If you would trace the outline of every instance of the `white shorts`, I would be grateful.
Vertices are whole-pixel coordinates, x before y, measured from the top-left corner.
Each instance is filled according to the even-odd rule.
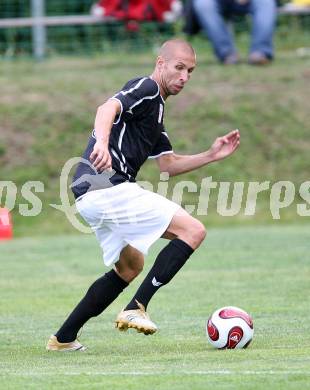
[[[174,215],[182,207],[160,195],[143,189],[136,183],[125,182],[109,188],[89,192],[76,201],[76,206],[78,211],[95,233],[103,251],[103,257],[105,265],[110,266],[118,261],[121,250],[129,244],[146,255],[151,245],[161,237],[168,227]]]

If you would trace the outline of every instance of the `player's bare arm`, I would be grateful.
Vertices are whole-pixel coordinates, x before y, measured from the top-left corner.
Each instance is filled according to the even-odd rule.
[[[174,176],[197,169],[208,164],[225,158],[231,155],[238,147],[240,143],[240,135],[239,130],[234,130],[223,136],[216,139],[209,150],[195,155],[178,155],[174,153],[163,155],[156,159],[161,172],[168,172],[170,176]]]
[[[117,115],[121,112],[121,108],[120,103],[114,99],[110,99],[102,105],[98,107],[94,125],[96,136],[96,142],[94,146],[93,151],[90,156],[90,161],[91,159],[93,165],[98,171],[102,171],[106,169],[111,169],[112,165],[112,160],[108,148],[110,134],[113,123]]]

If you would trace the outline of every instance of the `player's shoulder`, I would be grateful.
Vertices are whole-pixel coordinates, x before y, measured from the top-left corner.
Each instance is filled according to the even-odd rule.
[[[143,76],[145,77],[140,77],[134,78],[128,81],[123,88],[123,90],[127,91],[131,90],[133,91],[137,90],[145,96],[155,97],[155,96],[159,95],[159,87],[157,83],[152,78],[148,76]]]

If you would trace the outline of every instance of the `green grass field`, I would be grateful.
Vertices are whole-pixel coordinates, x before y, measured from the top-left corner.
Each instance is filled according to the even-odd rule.
[[[159,332],[149,337],[133,332],[121,333],[114,329],[113,321],[117,313],[128,301],[152,263],[163,241],[154,246],[147,258],[144,273],[99,317],[91,320],[84,328],[81,340],[89,349],[84,353],[49,353],[44,350],[48,336],[54,332],[93,280],[105,272],[99,249],[94,237],[86,235],[24,238],[1,244],[0,272],[1,278],[0,299],[0,389],[60,389],[236,389],[310,389],[310,325],[309,302],[310,291],[309,278],[309,225],[279,226],[211,229],[204,245],[193,256],[173,282],[160,290],[149,306],[150,315],[160,328]],[[213,310],[225,305],[235,305],[247,310],[254,318],[255,331],[254,340],[247,350],[217,351],[207,344],[204,327],[206,320]]]
[[[276,42],[276,59],[272,65],[263,68],[251,67],[244,62],[236,67],[224,67],[217,64],[205,40],[193,40],[198,56],[198,65],[184,93],[167,101],[165,123],[175,151],[181,154],[192,154],[207,149],[216,136],[238,127],[242,136],[240,149],[232,158],[170,180],[170,189],[180,180],[190,180],[198,185],[204,177],[212,176],[214,181],[275,182],[281,180],[290,181],[296,185],[296,193],[291,206],[281,210],[281,220],[274,221],[270,213],[270,191],[258,196],[256,215],[252,217],[244,217],[243,210],[232,218],[223,218],[216,211],[217,191],[210,201],[210,213],[198,217],[211,229],[206,242],[193,256],[173,282],[159,291],[148,308],[151,317],[161,330],[153,336],[146,337],[134,332],[121,333],[114,329],[115,316],[131,297],[146,273],[164,242],[154,245],[147,259],[144,272],[103,315],[90,321],[85,327],[81,340],[89,349],[84,353],[57,354],[44,351],[47,339],[59,326],[92,282],[106,271],[101,260],[101,253],[94,237],[77,234],[63,214],[50,207],[49,203],[59,204],[59,176],[64,163],[71,157],[81,155],[93,124],[96,108],[117,91],[129,78],[152,73],[155,55],[153,48],[136,54],[121,50],[90,57],[54,57],[38,64],[28,60],[0,61],[0,179],[16,183],[17,199],[13,211],[14,241],[0,244],[0,389],[107,389],[112,390],[187,389],[310,389],[310,302],[309,217],[300,217],[295,210],[298,203],[305,203],[298,194],[300,184],[309,180],[310,117],[309,104],[310,57],[297,55],[297,47],[308,47],[308,35],[295,37],[288,28],[286,33],[291,39],[282,41],[285,31],[279,29]],[[208,345],[205,333],[205,321],[215,309],[228,305],[240,306],[254,317],[255,338],[247,350],[217,351]],[[44,182],[44,193],[37,194],[42,202],[42,213],[33,217],[22,217],[18,205],[30,203],[21,194],[24,183],[34,180]],[[138,180],[149,180],[157,190],[159,174],[154,163],[148,161],[139,173]],[[198,204],[198,194],[185,191],[183,204]],[[248,37],[246,33],[246,41],[241,41],[242,59],[247,57]],[[0,203],[13,196],[0,188]]]

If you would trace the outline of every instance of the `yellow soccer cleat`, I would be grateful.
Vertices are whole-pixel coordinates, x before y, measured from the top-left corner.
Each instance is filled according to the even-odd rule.
[[[139,309],[131,310],[124,310],[119,313],[116,319],[115,323],[117,328],[121,331],[127,331],[128,328],[132,328],[137,330],[137,332],[147,335],[155,333],[157,330],[157,326],[150,320],[149,316],[146,312],[144,306],[140,303],[136,301]]]
[[[46,348],[47,351],[63,351],[61,352],[70,351],[84,351],[87,349],[77,340],[67,343],[62,343],[58,342],[57,338],[55,335],[51,335],[51,336],[48,341]]]

